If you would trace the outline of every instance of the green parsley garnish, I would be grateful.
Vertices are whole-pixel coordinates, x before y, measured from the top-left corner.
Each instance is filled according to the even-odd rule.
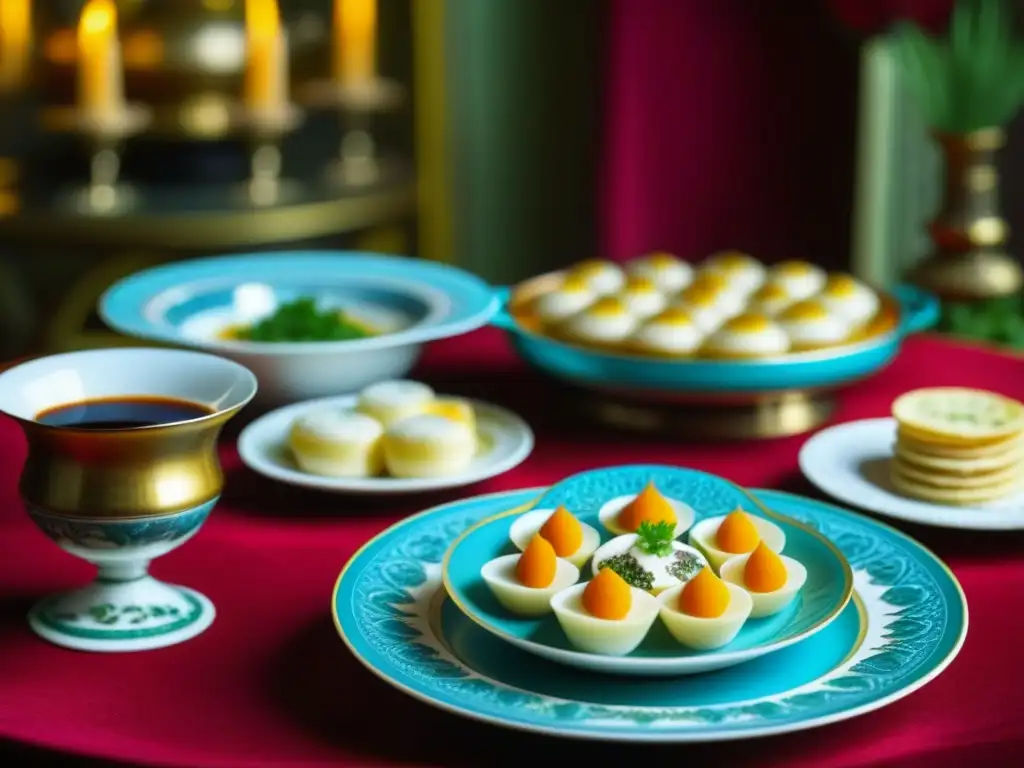
[[[654,577],[652,573],[645,570],[638,563],[635,557],[625,552],[598,563],[598,570],[608,568],[617,574],[629,585],[647,591],[653,588]]]
[[[374,335],[370,329],[346,316],[343,312],[335,309],[320,310],[313,298],[301,298],[282,305],[270,316],[249,327],[238,329],[234,336],[240,340],[262,342],[338,341],[364,338]]]
[[[636,532],[638,537],[635,546],[643,552],[660,557],[664,557],[672,553],[673,549],[672,544],[674,537],[675,525],[664,521],[653,524],[646,522],[641,523]]]

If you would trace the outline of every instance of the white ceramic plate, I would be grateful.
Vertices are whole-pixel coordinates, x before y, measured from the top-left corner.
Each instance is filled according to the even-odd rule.
[[[881,418],[850,422],[823,430],[807,440],[800,451],[799,462],[802,471],[808,480],[835,499],[880,515],[923,525],[975,530],[1024,530],[1024,493],[973,507],[948,506],[909,498],[900,494],[890,483],[888,465],[896,435],[895,419]]]
[[[292,422],[301,414],[311,409],[327,406],[350,408],[356,404],[356,396],[348,395],[307,401],[275,410],[254,421],[243,430],[238,440],[239,454],[246,465],[260,474],[288,484],[326,491],[367,494],[403,494],[461,487],[499,475],[520,464],[531,453],[534,443],[533,431],[519,416],[504,408],[474,400],[469,401],[475,411],[478,432],[481,438],[481,451],[463,473],[441,478],[404,479],[387,477],[359,478],[335,478],[319,476],[302,471],[294,463],[287,445],[287,435]]]

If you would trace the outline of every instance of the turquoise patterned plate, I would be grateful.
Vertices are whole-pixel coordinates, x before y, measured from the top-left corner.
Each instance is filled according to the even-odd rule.
[[[407,518],[370,541],[348,562],[335,587],[331,606],[338,631],[353,654],[379,678],[428,704],[471,718],[513,728],[570,737],[626,741],[712,741],[753,737],[803,729],[841,720],[879,708],[909,694],[940,674],[958,653],[967,631],[967,606],[957,580],[935,556],[908,537],[884,525],[830,505],[774,491],[754,492],[764,504],[821,532],[837,545],[854,569],[854,597],[834,622],[803,642],[748,663],[699,676],[659,679],[596,675],[537,658],[498,639],[468,619],[445,597],[439,573],[445,551],[467,528],[488,517],[535,501],[542,488],[468,498]]]
[[[825,628],[845,607],[853,591],[852,571],[841,552],[817,531],[769,510],[735,484],[708,473],[674,467],[641,465],[599,469],[577,474],[551,487],[527,509],[553,509],[563,504],[583,522],[602,531],[602,543],[614,538],[598,522],[598,510],[610,499],[635,495],[651,480],[667,497],[685,502],[695,510],[696,520],[725,515],[738,507],[776,523],[787,536],[783,553],[807,567],[807,581],[792,604],[776,616],[747,620],[736,639],[722,648],[706,652],[688,651],[677,643],[658,619],[639,647],[626,657],[604,656],[576,650],[567,640],[553,614],[533,620],[516,616],[503,609],[481,579],[480,572],[485,563],[500,556],[519,552],[509,539],[509,529],[517,517],[529,510],[513,510],[482,522],[458,538],[442,564],[442,581],[451,599],[466,616],[496,636],[528,652],[556,662],[604,673],[661,676],[703,673],[747,661],[796,643]],[[580,575],[583,582],[592,575],[588,564]]]

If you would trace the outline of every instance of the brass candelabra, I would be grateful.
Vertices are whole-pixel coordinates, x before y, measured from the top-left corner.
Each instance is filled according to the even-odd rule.
[[[346,188],[359,187],[375,184],[387,178],[391,170],[387,158],[380,155],[373,136],[373,116],[399,109],[404,102],[404,91],[397,82],[379,77],[372,77],[355,83],[348,83],[334,79],[315,80],[306,86],[300,96],[304,104],[311,108],[330,110],[336,114],[341,138],[337,155],[327,167],[327,176],[334,184]]]

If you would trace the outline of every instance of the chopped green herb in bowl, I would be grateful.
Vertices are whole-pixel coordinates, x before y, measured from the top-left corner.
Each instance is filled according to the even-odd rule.
[[[273,314],[250,326],[231,329],[230,337],[237,340],[260,342],[280,342],[340,341],[366,338],[376,335],[372,329],[348,316],[342,311],[334,309],[320,309],[313,298],[300,298],[280,306]]]

